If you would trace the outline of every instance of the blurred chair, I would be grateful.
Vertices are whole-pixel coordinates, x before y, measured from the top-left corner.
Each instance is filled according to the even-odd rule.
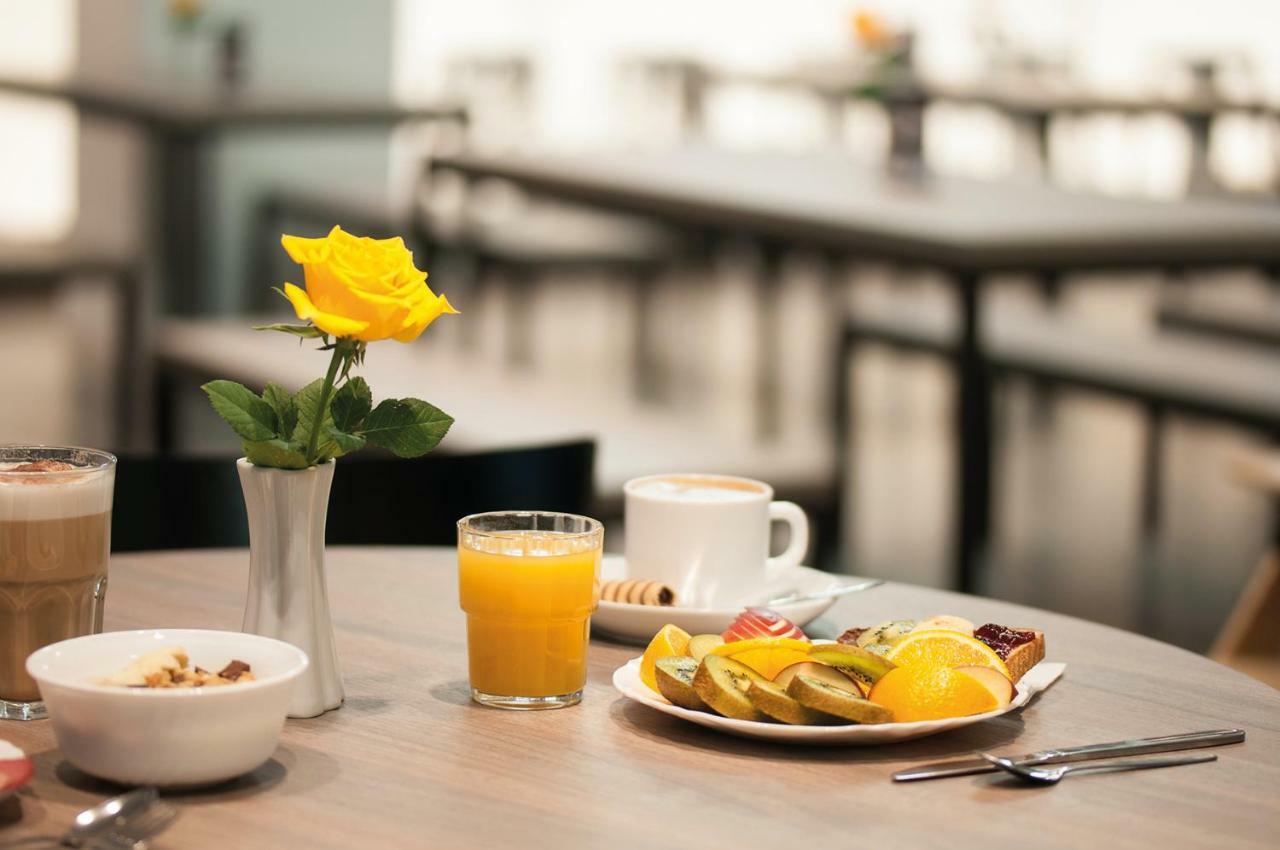
[[[1269,351],[1227,346],[1195,338],[1164,335],[1147,338],[1120,337],[1094,332],[1041,310],[989,309],[983,342],[986,365],[995,377],[1030,379],[1046,386],[1057,386],[1118,397],[1142,407],[1148,422],[1139,505],[1145,542],[1151,544],[1161,528],[1160,493],[1163,478],[1164,426],[1170,415],[1182,415],[1232,424],[1270,438],[1280,435],[1280,361]],[[837,495],[849,492],[844,480],[851,437],[850,425],[852,353],[862,344],[875,344],[952,359],[958,356],[957,318],[948,311],[901,299],[865,300],[846,323],[837,363],[836,439],[841,481]],[[1147,628],[1153,619],[1154,559],[1146,558],[1141,566],[1140,621]],[[848,535],[842,545],[849,552]]]
[[[490,510],[531,509],[587,514],[594,510],[594,441],[577,441],[553,445],[462,454],[439,453],[411,461],[368,452],[340,460],[335,471],[328,514],[326,540],[328,544],[453,545],[456,540],[456,521],[467,514]],[[183,548],[236,547],[248,545],[248,526],[235,463],[232,458],[156,457],[121,457],[117,468],[112,529],[112,549],[117,552]]]
[[[1163,287],[1157,310],[1157,323],[1162,329],[1212,338],[1232,343],[1267,347],[1273,351],[1280,351],[1280,297],[1274,297],[1264,306],[1255,305],[1248,308],[1230,305],[1220,305],[1178,287]]]
[[[1209,653],[1212,658],[1280,689],[1280,452],[1273,452],[1242,457],[1235,463],[1234,475],[1240,482],[1264,493],[1271,499],[1276,518],[1271,549],[1263,557],[1248,580]]]

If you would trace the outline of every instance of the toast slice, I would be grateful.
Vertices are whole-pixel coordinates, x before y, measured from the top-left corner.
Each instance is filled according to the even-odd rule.
[[[1012,679],[1015,683],[1045,657],[1045,636],[1043,632],[1031,629],[1018,629],[1022,631],[1033,631],[1035,636],[1033,640],[1019,645],[1011,650],[1005,662]]]

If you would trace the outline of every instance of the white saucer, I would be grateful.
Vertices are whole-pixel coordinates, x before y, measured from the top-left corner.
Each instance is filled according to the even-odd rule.
[[[664,607],[602,601],[591,620],[593,631],[627,642],[647,644],[664,624],[673,623],[691,634],[721,633],[728,627],[742,610],[742,605],[708,608]],[[761,588],[760,598],[792,590],[802,593],[816,593],[838,588],[854,581],[853,577],[833,574],[805,566],[799,566],[778,572],[777,587]],[[773,610],[803,627],[834,605],[835,599],[808,600],[769,606]],[[626,561],[621,555],[604,555],[602,562],[602,581],[628,578]]]
[[[1009,705],[989,712],[963,717],[924,721],[867,725],[801,726],[726,718],[708,711],[694,711],[674,705],[644,684],[639,677],[639,658],[635,658],[618,668],[613,675],[613,686],[625,697],[665,713],[736,736],[801,745],[877,745],[914,739],[975,724],[1023,707],[1035,695],[1052,685],[1064,672],[1066,664],[1041,662],[1025,674],[1017,684],[1015,697]]]

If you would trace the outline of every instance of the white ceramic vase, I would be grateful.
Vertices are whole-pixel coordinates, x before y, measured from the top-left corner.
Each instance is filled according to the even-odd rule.
[[[242,631],[283,640],[302,649],[310,659],[309,669],[296,684],[288,712],[289,717],[313,717],[342,705],[344,694],[329,607],[324,566],[325,529],[330,488],[335,466],[333,460],[301,471],[258,467],[241,457],[237,465],[247,510],[250,534],[250,574]]]

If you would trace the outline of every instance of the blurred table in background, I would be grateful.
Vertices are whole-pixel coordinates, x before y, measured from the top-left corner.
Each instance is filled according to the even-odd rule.
[[[1173,204],[1069,193],[1038,182],[985,182],[916,173],[910,176],[866,168],[836,153],[797,156],[690,149],[669,152],[494,156],[464,154],[436,157],[434,168],[455,171],[472,180],[505,179],[532,193],[645,215],[694,231],[751,236],[763,246],[773,268],[762,280],[758,308],[758,384],[762,435],[774,432],[779,391],[776,265],[785,251],[798,248],[816,249],[840,259],[875,259],[942,270],[955,292],[960,321],[952,357],[959,389],[956,410],[957,458],[955,583],[970,589],[989,534],[991,443],[991,381],[982,345],[981,288],[992,272],[1030,272],[1057,282],[1069,272],[1121,268],[1177,270],[1199,266],[1280,265],[1280,207],[1268,203],[1196,198]]]
[[[923,113],[927,106],[939,103],[987,106],[1029,128],[1037,140],[1041,164],[1047,166],[1049,159],[1049,125],[1054,118],[1109,114],[1164,114],[1176,117],[1188,128],[1191,140],[1189,188],[1199,194],[1215,189],[1207,163],[1213,121],[1224,114],[1247,115],[1275,120],[1280,117],[1280,105],[1260,97],[1229,97],[1211,86],[1190,85],[1184,94],[1107,94],[1064,79],[1019,73],[961,84],[926,78],[908,71],[885,74],[863,61],[809,61],[772,71],[752,71],[711,66],[694,61],[659,57],[641,64],[652,73],[677,79],[686,130],[693,138],[699,136],[709,91],[720,85],[740,85],[798,91],[816,98],[824,108],[830,142],[845,143],[845,106],[856,100],[880,103],[890,112],[893,151],[922,157]]]
[[[205,264],[202,258],[202,211],[206,203],[201,151],[211,138],[224,133],[266,129],[310,130],[392,126],[415,121],[443,121],[465,126],[468,113],[459,103],[445,103],[411,106],[355,98],[339,99],[309,95],[221,94],[206,89],[189,91],[146,85],[107,88],[73,80],[49,83],[0,76],[0,92],[67,101],[84,113],[135,125],[146,133],[152,150],[151,190],[154,200],[147,243],[150,251],[161,252],[152,260],[159,273],[166,311],[176,314],[197,313]]]
[[[705,419],[638,401],[627,384],[590,383],[591,375],[538,375],[480,363],[473,352],[434,346],[384,345],[358,369],[380,397],[423,397],[457,419],[442,449],[471,452],[589,437],[597,441],[596,492],[609,508],[619,501],[624,481],[636,476],[676,471],[736,474],[768,480],[783,497],[807,503],[827,501],[834,459],[823,424],[815,421],[813,433],[797,434],[780,444],[760,445],[749,432],[734,437],[708,428]],[[225,321],[170,320],[161,327],[157,342],[158,366],[168,386],[157,398],[161,450],[173,448],[175,383],[191,384],[217,378],[234,379],[257,389],[272,381],[294,390],[316,379],[321,364],[308,348],[281,334],[251,330],[248,319]]]

